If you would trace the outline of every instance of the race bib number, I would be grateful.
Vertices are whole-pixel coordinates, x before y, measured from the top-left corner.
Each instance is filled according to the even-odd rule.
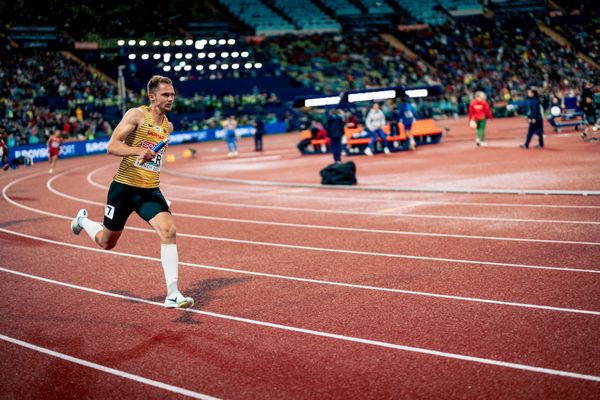
[[[142,164],[140,158],[136,159],[135,166],[144,169],[148,171],[159,173],[160,172],[162,160],[165,149],[166,148],[162,148],[155,156],[152,160],[147,161]],[[142,148],[147,149],[151,149],[157,144],[148,141],[144,141],[141,146]]]
[[[404,117],[407,119],[411,119],[413,118],[413,114],[412,111],[408,110],[404,112]]]

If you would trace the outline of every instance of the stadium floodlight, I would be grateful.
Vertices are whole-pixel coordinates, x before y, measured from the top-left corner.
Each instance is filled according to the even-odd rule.
[[[149,59],[149,54],[142,54],[141,58],[142,60],[146,60]]]
[[[230,45],[234,45],[236,44],[236,40],[234,39],[230,39],[226,42]]]
[[[222,58],[227,58],[229,55],[229,53],[227,52],[222,52],[221,55]]]
[[[128,58],[131,60],[134,60],[136,57],[136,55],[134,54],[129,54]]]
[[[181,59],[183,56],[183,54],[181,53],[176,53],[175,56],[176,59]]]
[[[412,98],[414,98],[427,97],[428,95],[429,94],[427,89],[414,89],[410,90],[406,90],[405,93],[408,96]]]
[[[235,70],[239,69],[240,65],[236,63],[234,64],[233,65],[232,63],[231,68]]]
[[[124,46],[125,44],[125,40],[121,40],[123,39],[119,40],[118,39],[117,44],[119,46]]]
[[[196,68],[197,71],[201,71],[205,68],[201,65],[197,65]]]
[[[160,45],[160,41],[158,40],[154,40],[152,43],[153,46],[158,46]]]
[[[201,42],[203,41],[196,41],[194,45],[195,48],[199,50],[203,49],[205,45],[205,44]]]
[[[247,63],[243,66],[247,69],[248,69],[252,68],[252,64],[251,63]]]
[[[215,64],[211,64],[209,67],[210,70],[213,71],[211,70],[215,70],[217,69],[217,65]]]
[[[185,59],[189,59],[188,60],[192,58],[192,54],[190,53],[186,53],[185,55]]]
[[[142,46],[146,46],[147,42],[147,41],[142,39],[142,40],[139,41],[139,45]]]
[[[136,40],[131,39],[128,41],[128,45],[131,46],[135,46],[136,42]]]
[[[206,53],[200,52],[202,53],[198,53],[198,58],[202,59],[206,57]]]
[[[221,64],[221,66],[220,66],[222,70],[226,70],[230,67],[229,66],[228,64]]]
[[[166,40],[162,42],[162,45],[165,47],[171,46],[169,45],[171,44],[170,41]]]
[[[348,95],[348,102],[372,101],[377,100],[381,100],[388,99],[396,97],[396,90],[384,90],[382,91],[375,91],[369,92],[353,93]]]
[[[180,61],[179,64],[181,66],[185,66],[186,64],[186,62],[184,61]]]
[[[210,39],[208,42],[209,45],[213,45],[213,46],[217,44],[217,40],[213,39]]]
[[[231,53],[231,57],[233,58],[237,58],[239,56],[239,52],[235,51]]]
[[[171,55],[169,53],[165,53],[163,56],[164,63],[165,62],[169,62],[171,58]]]
[[[249,52],[245,51],[241,53],[241,57],[245,57],[244,58],[249,56]]]
[[[314,107],[331,105],[335,105],[339,104],[341,100],[341,96],[331,96],[329,97],[315,98],[309,99],[305,99],[304,102],[304,106],[307,107]]]
[[[182,67],[179,65],[178,65],[174,67],[174,71],[178,72],[181,71]]]
[[[157,60],[160,59],[161,55],[162,54],[156,53],[154,54],[153,55],[153,59]]]
[[[215,58],[216,54],[214,52],[210,52],[209,54],[208,52],[208,57],[211,58]]]
[[[262,63],[258,62],[260,63],[256,63],[255,62],[254,67],[258,69],[262,68],[263,64],[262,66]]]
[[[163,67],[163,71],[168,72],[171,70],[171,66],[170,65],[166,65]]]
[[[219,39],[218,42],[219,45],[224,45],[228,42],[224,39]]]
[[[181,40],[176,40],[175,43],[176,46],[181,46],[183,43],[183,41]]]
[[[190,65],[185,65],[184,68],[185,71],[190,71],[192,68],[192,66]]]
[[[194,41],[192,39],[188,39],[185,41],[185,45],[188,46],[192,46],[190,45],[194,44]]]

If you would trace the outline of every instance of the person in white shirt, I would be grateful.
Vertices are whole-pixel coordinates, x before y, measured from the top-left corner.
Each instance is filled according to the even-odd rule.
[[[364,152],[367,156],[372,156],[375,144],[380,136],[381,140],[382,138],[384,151],[388,155],[390,152],[385,132],[382,130],[386,123],[385,115],[380,109],[379,103],[373,103],[371,108],[366,117],[365,124],[367,129],[371,136],[371,140]]]

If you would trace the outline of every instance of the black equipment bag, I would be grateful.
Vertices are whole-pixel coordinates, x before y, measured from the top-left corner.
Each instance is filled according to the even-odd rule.
[[[353,161],[343,163],[334,163],[327,166],[320,171],[320,174],[322,178],[321,184],[326,185],[353,185],[357,183],[356,174],[356,167]]]

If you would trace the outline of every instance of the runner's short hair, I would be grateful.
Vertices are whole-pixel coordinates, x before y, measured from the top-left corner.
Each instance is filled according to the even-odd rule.
[[[167,84],[172,86],[172,80],[168,78],[163,76],[157,75],[153,75],[150,79],[147,85],[147,93],[155,93],[157,89],[160,84]]]

